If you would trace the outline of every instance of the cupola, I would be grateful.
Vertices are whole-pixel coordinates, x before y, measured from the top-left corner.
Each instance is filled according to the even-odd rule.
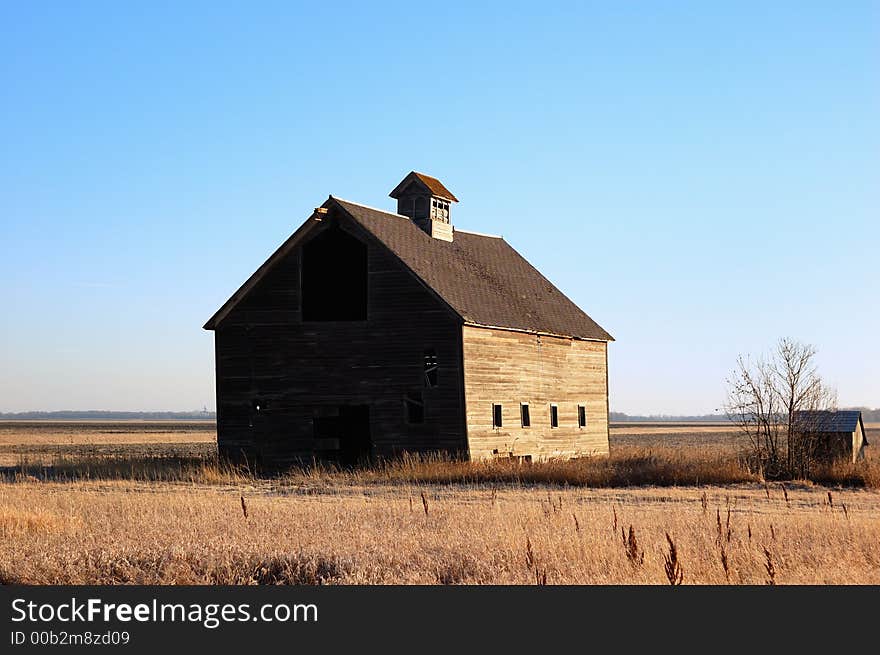
[[[451,221],[451,203],[458,202],[457,198],[436,178],[413,171],[402,180],[389,195],[398,201],[397,213],[409,218],[428,234],[435,238],[452,242],[453,232]]]

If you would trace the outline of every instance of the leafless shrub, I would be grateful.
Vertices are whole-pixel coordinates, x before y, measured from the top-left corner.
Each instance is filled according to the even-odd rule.
[[[240,497],[240,503],[243,516],[246,521],[248,518],[248,513],[246,503],[244,498],[242,494]]]
[[[421,493],[421,498],[423,506],[425,516],[427,517],[429,514],[429,506],[427,498],[423,490]]]
[[[739,356],[734,372],[727,381],[728,393],[725,408],[728,417],[736,423],[750,448],[752,460],[761,476],[767,479],[809,479],[816,462],[819,443],[815,426],[809,424],[806,412],[836,408],[836,397],[834,392],[824,385],[814,364],[815,348],[784,337],[779,340],[770,358],[761,357],[753,360]]]

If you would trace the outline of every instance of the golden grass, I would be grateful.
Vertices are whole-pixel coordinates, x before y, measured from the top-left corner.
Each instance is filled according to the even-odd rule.
[[[16,538],[37,533],[43,533],[60,529],[60,522],[57,516],[44,510],[32,511],[24,509],[17,509],[6,507],[0,507],[0,538],[8,539]]]
[[[0,582],[35,584],[486,584],[768,584],[880,583],[880,458],[873,447],[865,464],[838,463],[817,473],[819,482],[766,486],[739,466],[730,437],[714,428],[690,435],[681,425],[672,431],[613,434],[611,457],[520,465],[509,461],[468,463],[435,457],[399,459],[370,469],[341,470],[318,466],[263,478],[205,454],[180,456],[135,444],[137,427],[119,437],[120,449],[103,452],[86,446],[48,451],[39,443],[0,476]],[[880,436],[870,427],[869,442],[878,444]]]
[[[669,486],[716,484],[729,484],[756,481],[756,477],[744,470],[735,458],[706,450],[687,451],[666,447],[647,448],[634,446],[615,447],[609,457],[584,458],[575,460],[554,460],[532,463],[523,463],[507,460],[469,462],[448,460],[441,457],[405,458],[392,461],[366,473],[361,479],[402,483],[465,484],[479,485],[494,484],[587,486],[592,487],[622,487],[646,485]]]
[[[399,484],[404,483],[478,485],[494,484],[620,487],[643,485],[670,486],[755,482],[757,478],[743,469],[735,458],[706,449],[686,451],[669,447],[646,448],[623,446],[614,449],[611,456],[529,463],[501,460],[469,462],[441,456],[407,457],[384,462],[372,467],[346,470],[320,465],[274,474],[289,483],[306,480],[340,484]],[[258,472],[230,465],[213,455],[184,457],[176,456],[121,456],[82,455],[78,456],[56,456],[49,462],[22,458],[2,476],[9,480],[30,480],[74,481],[99,479],[163,482],[182,481],[206,484],[225,484],[248,482]]]
[[[214,422],[181,422],[177,423],[133,421],[122,422],[26,421],[0,421],[0,446],[36,446],[51,445],[84,446],[104,444],[123,444],[216,443],[216,430]]]
[[[8,421],[0,421],[0,467],[16,466],[23,458],[32,463],[50,464],[57,457],[75,458],[111,455],[120,456],[145,456],[206,454],[216,449],[216,428],[213,422],[102,421]]]
[[[765,584],[768,580],[766,548],[777,584],[880,583],[880,494],[870,490],[833,490],[789,485],[786,501],[778,485],[765,489],[753,486],[621,489],[444,487],[429,485],[287,485],[265,481],[254,484],[223,488],[191,485],[123,482],[23,483],[0,485],[0,508],[18,526],[0,539],[0,579],[17,583],[110,584],[210,584],[361,583],[668,584],[670,574],[687,584]],[[49,517],[43,525],[30,515]],[[676,549],[672,558],[667,533]]]
[[[318,483],[326,485],[389,485],[412,484],[481,486],[489,485],[602,487],[609,488],[644,486],[691,486],[760,483],[760,477],[747,470],[738,457],[708,448],[697,448],[616,446],[609,457],[601,457],[526,463],[503,459],[470,462],[439,456],[404,457],[364,468],[343,469],[321,464],[279,472],[253,470],[226,462],[213,455],[191,456],[125,456],[109,455],[57,456],[49,462],[21,458],[16,465],[0,470],[0,480],[13,481],[36,480],[70,482],[89,480],[120,480],[150,482],[186,482],[198,484],[250,484],[260,477],[272,478],[282,484]],[[844,461],[819,467],[811,481],[832,486],[880,488],[880,459],[873,458],[854,464]]]
[[[675,435],[686,433],[690,435],[699,434],[736,434],[736,427],[729,423],[695,423],[691,425],[676,423],[669,425],[654,423],[647,423],[643,425],[632,423],[613,425],[609,429],[617,435]]]
[[[122,480],[148,482],[188,482],[202,484],[220,484],[245,483],[255,477],[250,471],[221,460],[216,455],[184,457],[178,456],[148,456],[84,455],[80,456],[57,456],[47,461],[22,458],[13,466],[8,466],[0,472],[0,480],[13,481],[42,481],[71,482],[93,480]]]

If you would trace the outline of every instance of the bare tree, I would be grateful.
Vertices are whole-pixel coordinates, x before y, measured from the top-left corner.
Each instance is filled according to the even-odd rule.
[[[750,446],[751,461],[765,478],[809,477],[819,445],[815,423],[816,411],[836,409],[836,394],[823,384],[815,365],[816,348],[783,337],[769,357],[748,358],[740,356],[732,376],[727,380],[728,394],[725,409],[729,418],[737,424]]]

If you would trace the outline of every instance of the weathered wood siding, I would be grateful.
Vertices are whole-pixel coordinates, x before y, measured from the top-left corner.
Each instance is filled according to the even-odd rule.
[[[368,246],[368,318],[364,321],[301,321],[300,270],[302,247],[293,249],[216,328],[216,368],[219,448],[223,454],[246,457],[279,466],[319,457],[314,427],[315,417],[332,416],[340,406],[369,405],[373,455],[442,450],[461,452],[466,449],[461,364],[461,325],[459,320],[394,257],[354,225],[342,221],[340,226]],[[425,403],[425,423],[407,424],[403,399],[406,392],[422,392]],[[435,388],[424,387],[424,349],[435,349],[439,362],[439,385]],[[254,410],[254,401],[263,404],[259,412]]]
[[[860,418],[855,431],[852,435],[852,460],[854,463],[865,459],[864,451],[865,443],[865,437],[862,420]]]
[[[854,432],[816,432],[812,437],[816,440],[815,445],[814,457],[819,461],[830,462],[840,459],[851,459],[852,463],[864,458],[864,434],[860,421]]]
[[[607,344],[603,342],[581,341],[503,330],[464,326],[462,332],[466,407],[470,456],[475,459],[507,455],[530,456],[534,459],[602,454],[609,453],[607,389]],[[502,428],[492,427],[492,404],[502,404]],[[529,403],[531,427],[521,427],[520,403]],[[558,405],[559,428],[550,426],[550,403]],[[586,407],[587,426],[582,428],[578,426],[578,404]]]

